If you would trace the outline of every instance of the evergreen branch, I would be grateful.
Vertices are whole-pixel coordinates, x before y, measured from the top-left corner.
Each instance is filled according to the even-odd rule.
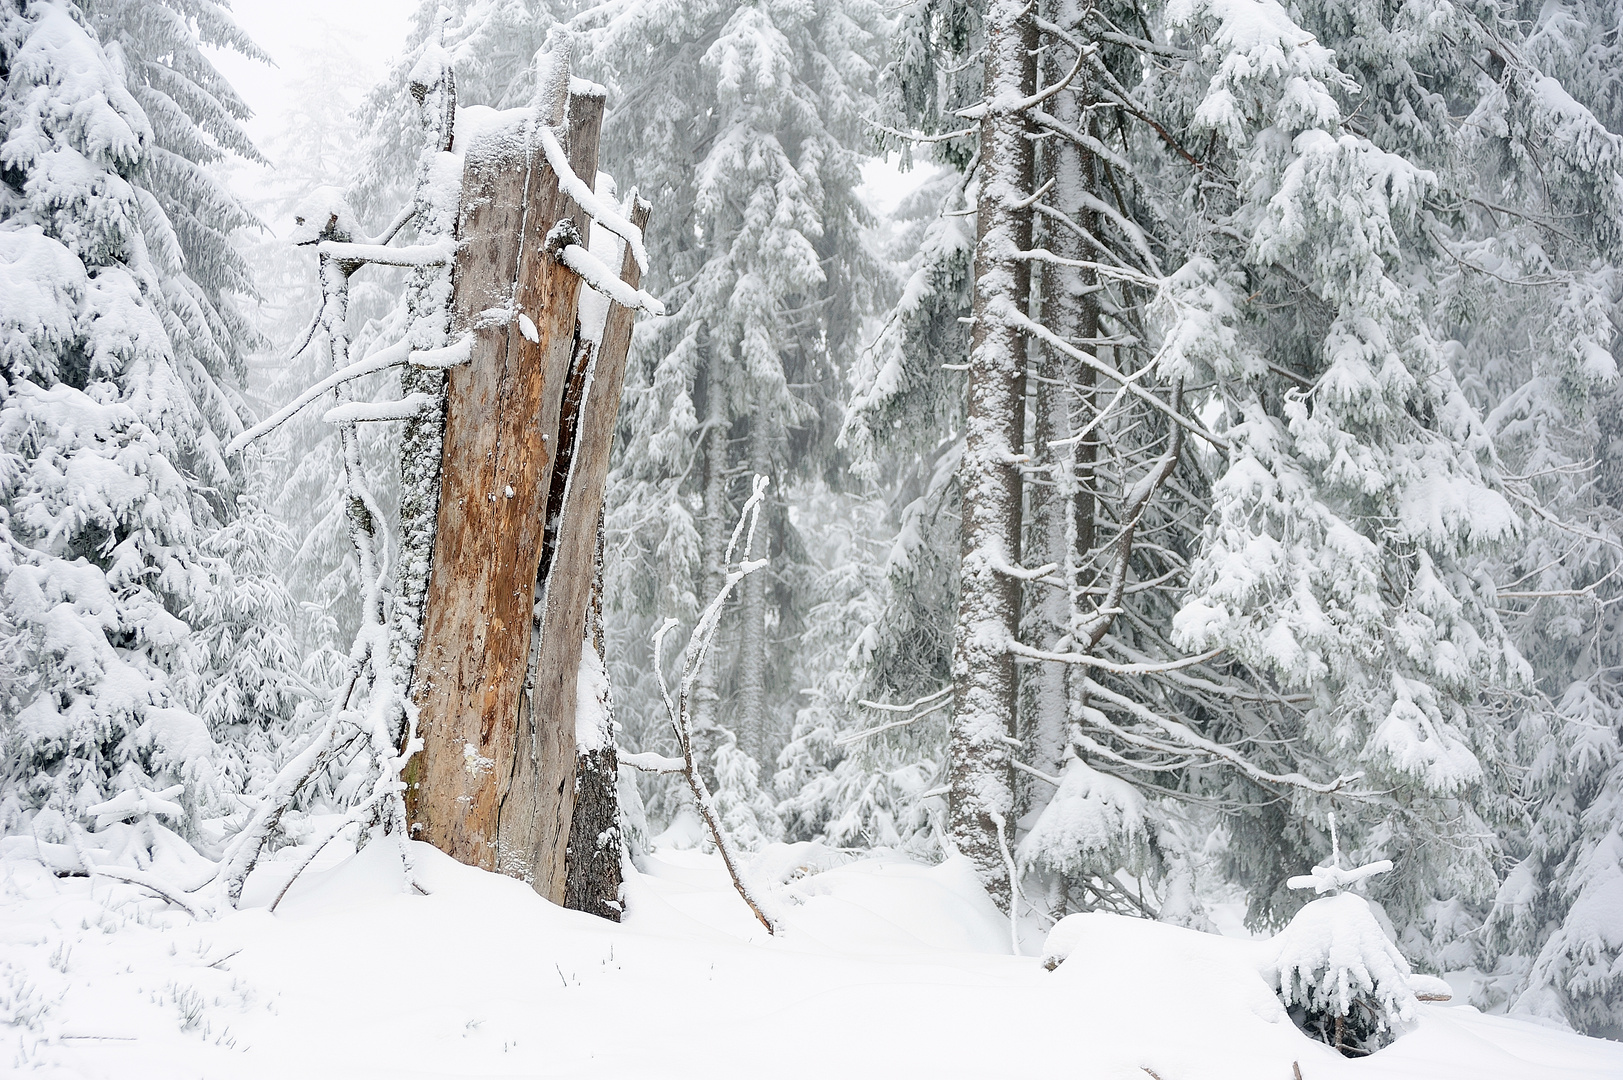
[[[1298,788],[1320,794],[1342,793],[1348,784],[1361,778],[1362,774],[1344,775],[1329,783],[1315,782],[1297,772],[1281,774],[1271,772],[1255,765],[1231,748],[1199,735],[1183,723],[1164,717],[1129,697],[1115,692],[1085,676],[1082,681],[1087,692],[1117,706],[1140,720],[1158,727],[1177,743],[1233,765],[1250,778],[1259,782]],[[1350,796],[1359,797],[1368,793],[1346,792]],[[1111,723],[1111,728],[1125,735],[1119,727]]]

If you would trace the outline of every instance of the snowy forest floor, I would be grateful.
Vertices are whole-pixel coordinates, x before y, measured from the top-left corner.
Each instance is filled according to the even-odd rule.
[[[0,862],[0,1069],[76,1078],[435,1077],[967,1077],[1074,1076],[1110,1080],[1291,1080],[1294,1061],[1305,1080],[1614,1078],[1623,1076],[1623,1047],[1454,1006],[1425,1005],[1419,1025],[1372,1058],[1350,1061],[1297,1032],[1256,970],[1257,943],[1100,914],[1071,959],[1050,973],[1035,958],[1010,956],[1008,926],[959,862],[929,867],[882,855],[836,865],[832,853],[806,845],[770,849],[756,860],[758,875],[792,880],[775,894],[788,931],[774,941],[749,917],[715,858],[694,852],[662,852],[628,883],[628,919],[620,926],[547,904],[519,882],[459,865],[430,847],[414,844],[418,882],[429,894],[405,893],[381,844],[354,856],[328,854],[295,885],[274,915],[265,907],[281,888],[290,863],[273,861],[255,873],[238,914],[203,924],[108,880],[57,879],[27,862]]]

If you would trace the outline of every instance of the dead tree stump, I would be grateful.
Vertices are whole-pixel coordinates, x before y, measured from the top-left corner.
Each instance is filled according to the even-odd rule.
[[[453,330],[472,334],[472,359],[450,372],[436,535],[413,691],[423,748],[406,769],[407,804],[413,835],[472,865],[519,877],[556,903],[564,900],[565,858],[575,795],[574,689],[584,628],[583,601],[571,650],[542,648],[534,674],[534,704],[527,698],[545,517],[559,441],[560,415],[576,334],[578,278],[547,249],[547,237],[562,220],[586,236],[589,218],[563,190],[536,139],[514,127],[467,148],[453,292]],[[599,95],[560,95],[533,120],[554,127],[578,177],[594,178],[603,101]],[[555,560],[549,579],[582,578],[590,589],[591,552],[581,565]]]

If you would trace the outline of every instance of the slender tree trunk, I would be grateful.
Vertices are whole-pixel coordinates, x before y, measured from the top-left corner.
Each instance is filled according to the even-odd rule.
[[[445,419],[446,373],[441,369],[406,365],[400,374],[402,395],[426,394],[435,404],[403,423],[400,455],[400,529],[390,643],[395,668],[409,681],[415,673],[432,558],[438,508]],[[458,210],[456,199],[433,181],[440,154],[451,149],[456,102],[454,75],[447,65],[433,83],[413,83],[411,90],[418,103],[419,119],[426,140],[419,159],[414,218],[422,244],[455,237]],[[451,268],[438,266],[413,269],[406,299],[412,320],[406,333],[413,349],[427,350],[445,346],[450,328]],[[403,707],[391,718],[393,739],[400,744],[407,734]]]
[[[1019,104],[1034,91],[1036,31],[1033,9],[1025,0],[991,0],[985,18],[987,41],[984,63],[987,106],[981,125],[973,332],[965,448],[958,475],[962,493],[962,561],[954,656],[954,706],[950,751],[950,832],[957,849],[971,860],[990,895],[1007,909],[1011,902],[1010,862],[1014,801],[1010,752],[1016,705],[1016,673],[1007,644],[1017,633],[1021,587],[1004,569],[1019,557],[1021,525],[1021,481],[1015,465],[1024,440],[1025,340],[1013,317],[1028,312],[1030,265],[1018,256],[1031,245],[1031,209],[1022,205],[1032,190],[1033,152],[1027,111]]]
[[[745,578],[742,584],[739,684],[739,736],[742,749],[764,767],[767,748],[765,684],[767,649],[767,581],[765,572],[756,572]],[[751,423],[749,454],[751,470],[756,475],[769,475],[769,427],[764,410],[758,409]],[[757,531],[752,549],[741,556],[750,559],[767,557],[769,545],[766,530]]]
[[[726,502],[726,472],[728,452],[728,421],[716,359],[712,355],[708,377],[708,403],[703,455],[702,517],[700,531],[703,564],[700,595],[707,598],[719,594],[725,582],[724,557],[730,533]],[[699,756],[702,769],[708,760],[714,731],[717,725],[719,703],[716,650],[712,649],[703,662],[695,681],[693,717],[694,750]]]
[[[1029,566],[1053,564],[1063,568],[1058,575],[1074,588],[1093,545],[1095,508],[1091,470],[1096,457],[1096,431],[1077,442],[1059,446],[1092,417],[1094,372],[1072,361],[1054,347],[1040,349],[1040,377],[1035,397],[1037,411],[1033,459],[1047,466],[1029,499],[1033,521],[1025,563]],[[1050,774],[1058,769],[1080,701],[1076,666],[1048,663],[1029,670],[1024,680],[1028,707],[1022,738],[1026,762]],[[1042,321],[1058,336],[1091,351],[1099,329],[1098,281],[1094,271],[1050,264],[1042,269]],[[1083,228],[1097,235],[1097,214],[1089,207],[1089,197],[1098,198],[1097,166],[1093,154],[1068,138],[1051,137],[1044,145],[1044,181],[1055,181],[1046,201]],[[1073,598],[1068,591],[1034,582],[1026,624],[1029,642],[1046,651],[1062,651],[1071,630]],[[1048,109],[1066,127],[1089,134],[1095,130],[1088,83],[1081,77],[1049,100]],[[1067,226],[1047,229],[1043,245],[1064,259],[1085,260],[1091,256],[1081,238]],[[1057,0],[1049,5],[1049,20],[1082,37],[1082,5],[1075,0]],[[1057,82],[1068,72],[1073,58],[1061,47],[1046,53],[1045,81]]]

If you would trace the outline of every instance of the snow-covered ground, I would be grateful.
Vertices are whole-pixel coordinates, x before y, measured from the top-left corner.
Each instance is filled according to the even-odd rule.
[[[1291,1080],[1294,1061],[1305,1080],[1343,1077],[1496,1080],[1623,1078],[1623,1047],[1453,1006],[1424,1005],[1419,1026],[1370,1059],[1350,1061],[1297,1032],[1256,970],[1259,943],[1104,915],[1088,916],[1071,959],[1049,972],[1034,958],[1009,956],[1008,925],[956,861],[931,868],[884,856],[849,862],[810,846],[768,849],[757,870],[789,882],[776,894],[789,931],[774,941],[749,917],[713,857],[678,851],[652,858],[628,886],[629,918],[618,926],[546,904],[521,883],[458,865],[431,848],[416,844],[417,880],[427,894],[403,893],[381,845],[351,857],[330,856],[297,882],[275,914],[265,910],[287,871],[285,862],[258,871],[237,915],[201,924],[106,880],[57,879],[23,861],[0,862],[0,1068],[75,1078],[663,1077],[1076,1077],[1111,1080]]]

